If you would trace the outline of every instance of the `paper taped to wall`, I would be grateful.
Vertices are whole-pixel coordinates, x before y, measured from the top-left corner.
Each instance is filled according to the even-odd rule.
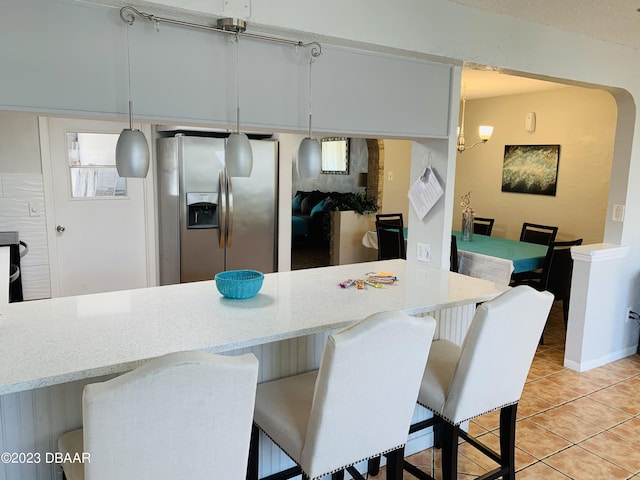
[[[428,166],[424,172],[414,183],[411,187],[408,193],[408,197],[419,219],[422,220],[444,193],[442,188],[436,177],[435,172]]]

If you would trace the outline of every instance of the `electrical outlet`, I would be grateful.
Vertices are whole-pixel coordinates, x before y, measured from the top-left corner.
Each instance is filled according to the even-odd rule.
[[[419,243],[418,241],[417,246],[417,259],[418,261],[427,262],[431,262],[431,248],[429,244]]]

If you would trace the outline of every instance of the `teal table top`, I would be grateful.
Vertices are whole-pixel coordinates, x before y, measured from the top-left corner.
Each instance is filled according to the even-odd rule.
[[[535,270],[542,267],[548,248],[547,246],[496,237],[474,234],[471,241],[461,241],[462,236],[460,230],[451,232],[456,236],[458,250],[486,255],[511,260],[514,266],[514,273],[518,273]]]

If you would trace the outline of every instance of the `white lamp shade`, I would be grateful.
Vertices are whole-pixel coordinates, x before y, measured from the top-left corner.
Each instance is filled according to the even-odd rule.
[[[145,136],[140,130],[134,129],[124,129],[119,136],[116,147],[116,166],[119,177],[128,177],[143,178],[147,176],[149,165],[149,151],[147,142]]]
[[[322,153],[321,146],[318,140],[307,137],[303,139],[299,146],[297,158],[297,169],[299,177],[303,179],[317,179],[321,171]]]
[[[493,126],[480,125],[479,130],[479,136],[481,140],[486,141],[490,139],[492,135],[493,131]]]
[[[253,164],[253,158],[252,151],[249,139],[246,134],[240,133],[231,133],[227,140],[225,150],[225,162],[228,175],[232,177],[250,177]]]

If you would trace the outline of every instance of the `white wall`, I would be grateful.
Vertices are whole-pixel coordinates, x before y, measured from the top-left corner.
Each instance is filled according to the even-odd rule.
[[[38,126],[37,114],[18,112],[6,112],[0,111],[0,172],[11,174],[42,174],[39,145]]]
[[[384,145],[384,167],[383,200],[381,213],[403,213],[403,218],[408,219],[408,213],[409,203],[407,195],[410,184],[410,175],[412,142],[404,140],[399,140],[385,139],[383,143]]]
[[[51,294],[51,288],[49,278],[49,257],[47,241],[43,179],[42,174],[0,174],[0,231],[18,231],[19,239],[27,244],[26,255],[20,259],[21,280],[24,300],[29,300],[49,298]],[[21,246],[21,252],[25,252],[25,248]]]
[[[21,260],[21,281],[25,300],[30,300],[49,297],[51,293],[49,278],[49,258],[47,242],[43,181],[39,145],[38,122],[36,114],[20,112],[0,112],[0,231],[18,231],[20,240],[28,245],[28,253]]]

